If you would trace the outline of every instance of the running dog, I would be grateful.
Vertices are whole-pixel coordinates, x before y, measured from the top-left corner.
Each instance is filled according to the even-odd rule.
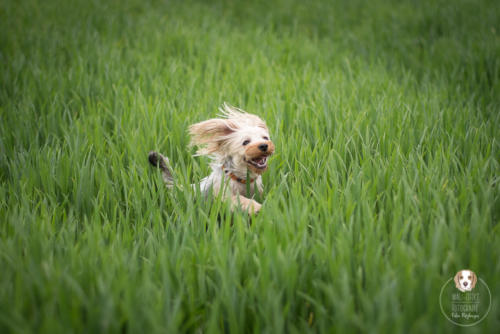
[[[258,213],[261,209],[261,204],[253,199],[257,190],[261,195],[263,187],[261,174],[268,168],[268,158],[275,152],[275,146],[271,140],[268,128],[263,120],[257,116],[231,106],[225,103],[219,110],[222,114],[219,118],[215,118],[191,125],[188,130],[191,136],[191,144],[199,147],[196,156],[208,156],[212,161],[211,165],[212,171],[210,175],[201,180],[199,187],[203,194],[211,193],[217,197],[220,193],[225,199],[230,199],[232,209],[239,206],[244,210],[250,213]],[[148,156],[149,162],[160,169],[164,181],[169,188],[173,186],[174,180],[170,163],[168,158],[157,152],[151,151]]]

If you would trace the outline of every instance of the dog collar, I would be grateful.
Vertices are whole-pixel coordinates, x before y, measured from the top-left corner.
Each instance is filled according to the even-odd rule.
[[[234,174],[230,172],[229,171],[224,169],[224,165],[222,165],[222,168],[225,173],[233,180],[238,182],[242,184],[246,184],[248,180],[237,177],[235,174]],[[256,180],[251,178],[249,180],[250,184],[254,182]]]

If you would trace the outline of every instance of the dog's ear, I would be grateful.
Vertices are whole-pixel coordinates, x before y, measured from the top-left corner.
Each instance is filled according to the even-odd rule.
[[[237,129],[237,124],[228,119],[211,119],[194,124],[189,127],[189,132],[191,136],[191,145],[198,145],[202,146],[197,153],[199,155],[204,155],[216,152],[219,148]]]
[[[474,288],[477,282],[477,277],[475,273],[471,271],[470,271],[472,275],[472,279],[471,288]]]
[[[459,276],[460,276],[461,271],[458,271],[454,278],[455,283],[457,288],[460,288]]]

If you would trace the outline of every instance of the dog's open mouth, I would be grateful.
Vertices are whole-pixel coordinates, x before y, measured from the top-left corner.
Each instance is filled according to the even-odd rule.
[[[246,160],[246,162],[259,169],[265,169],[267,166],[267,156],[260,156],[262,157],[257,157],[250,160]]]

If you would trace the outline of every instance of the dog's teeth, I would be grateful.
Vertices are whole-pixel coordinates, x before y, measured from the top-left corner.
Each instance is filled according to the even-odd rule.
[[[265,157],[252,158],[250,162],[255,166],[259,168],[265,168],[266,166],[267,160],[267,156],[263,156]]]

